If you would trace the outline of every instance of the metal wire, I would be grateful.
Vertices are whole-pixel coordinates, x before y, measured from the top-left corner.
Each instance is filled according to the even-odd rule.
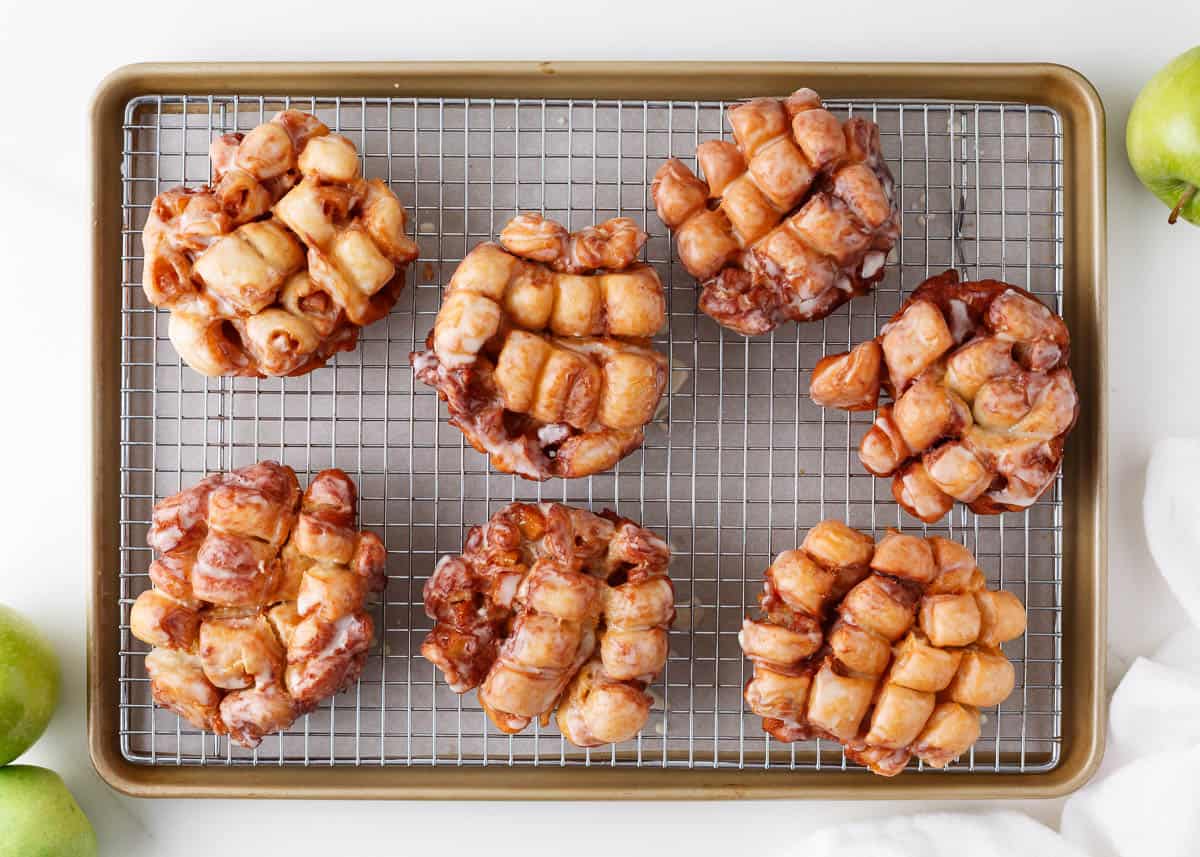
[[[890,525],[947,534],[972,548],[991,583],[1014,590],[1029,608],[1029,633],[1005,648],[1016,665],[1017,689],[1001,707],[985,712],[984,735],[952,771],[1040,771],[1057,766],[1061,747],[1062,484],[1026,513],[979,518],[958,507],[942,525],[927,528],[897,510],[888,482],[865,474],[853,453],[872,416],[821,410],[807,399],[808,376],[818,357],[870,337],[919,281],[952,265],[972,277],[996,276],[1030,289],[1062,311],[1062,126],[1053,110],[1019,104],[864,101],[830,103],[836,113],[866,115],[878,122],[903,203],[903,234],[880,286],[821,323],[787,327],[751,340],[726,332],[696,310],[696,284],[672,259],[670,238],[648,201],[649,178],[671,154],[693,164],[697,142],[725,134],[724,105],[716,102],[208,97],[162,95],[135,99],[126,106],[123,150],[121,540],[120,728],[122,753],[137,763],[185,765],[567,765],[848,769],[840,749],[828,742],[777,744],[743,708],[740,690],[749,673],[735,636],[773,554],[796,545],[810,526],[829,515],[878,534]],[[146,648],[128,634],[128,607],[148,584],[146,534],[153,501],[197,481],[207,471],[243,466],[268,457],[287,462],[305,479],[326,466],[342,466],[359,484],[361,523],[384,536],[390,584],[374,611],[379,640],[358,685],[249,753],[153,707],[143,664]],[[284,380],[206,379],[182,365],[165,335],[164,315],[148,305],[141,289],[141,230],[153,195],[171,186],[208,181],[207,146],[215,134],[251,128],[287,105],[312,111],[357,144],[366,176],[385,178],[409,210],[422,254],[392,315],[364,332],[359,349],[306,376]],[[406,355],[423,341],[439,305],[441,287],[470,247],[495,235],[510,216],[535,209],[577,228],[617,214],[634,216],[651,236],[645,252],[667,285],[670,323],[657,344],[670,358],[673,388],[641,451],[591,479],[534,484],[493,472],[449,424],[432,391],[414,383]],[[505,737],[491,726],[473,697],[450,693],[417,649],[428,626],[420,591],[439,554],[459,549],[467,530],[515,498],[557,500],[618,511],[664,534],[673,546],[678,615],[651,719],[636,741],[585,752],[566,743],[552,725]]]

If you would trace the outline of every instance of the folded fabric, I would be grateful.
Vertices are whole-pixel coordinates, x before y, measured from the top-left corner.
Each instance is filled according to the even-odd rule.
[[[1018,813],[937,813],[887,819],[820,831],[788,851],[805,857],[870,855],[874,857],[914,857],[1011,855],[1117,857],[1179,857],[1200,854],[1200,708],[1200,496],[1193,490],[1200,478],[1200,439],[1171,439],[1158,444],[1149,464],[1144,502],[1145,528],[1152,556],[1172,590],[1196,625],[1169,637],[1151,658],[1136,658],[1111,699],[1106,757],[1096,777],[1066,802],[1059,834]]]
[[[1153,451],[1147,472],[1143,509],[1145,529],[1152,556],[1171,589],[1191,618],[1193,624],[1200,626],[1200,495],[1195,490],[1195,480],[1200,474],[1200,439],[1173,438],[1160,442]]]
[[[785,853],[807,857],[976,857],[1086,857],[1086,852],[1080,850],[1052,830],[1024,815],[1009,811],[982,813],[930,813],[857,823],[821,830],[791,848]]]
[[[1115,693],[1110,706],[1109,735],[1105,761],[1095,779],[1067,801],[1061,824],[1062,834],[1094,857],[1180,857],[1200,852],[1200,783],[1195,774],[1200,764],[1200,632],[1192,627],[1168,639],[1152,659],[1137,658]]]
[[[1137,658],[1115,692],[1110,705],[1107,756],[1096,778],[1066,802],[1061,832],[1096,857],[1175,857],[1200,852],[1200,784],[1194,775],[1200,762],[1200,629],[1192,626],[1169,637],[1151,658]],[[1168,439],[1156,446],[1148,466],[1143,508],[1145,528],[1151,554],[1173,593],[1196,625],[1200,623],[1200,504],[1193,487],[1200,474],[1200,440]]]

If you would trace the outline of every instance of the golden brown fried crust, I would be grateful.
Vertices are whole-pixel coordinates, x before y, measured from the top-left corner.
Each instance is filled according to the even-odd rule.
[[[461,555],[442,557],[424,588],[425,610],[435,624],[422,645],[421,653],[441,671],[449,686],[459,694],[478,687],[480,703],[495,725],[504,732],[519,732],[536,719],[545,722],[556,707],[562,735],[580,747],[627,740],[644,726],[651,704],[644,688],[662,668],[667,656],[667,631],[674,617],[674,590],[666,573],[671,551],[655,534],[611,513],[597,515],[563,505],[514,503],[470,531]]]
[[[320,472],[302,495],[292,468],[268,461],[227,473],[216,474],[156,505],[147,542],[162,555],[151,566],[152,589],[140,594],[130,613],[130,628],[135,637],[155,647],[145,659],[154,699],[200,728],[222,734],[247,747],[256,747],[264,735],[285,729],[299,716],[357,680],[373,638],[373,625],[364,607],[368,593],[384,589],[386,554],[376,534],[356,530],[356,489],[351,479],[337,468]]]
[[[760,98],[735,106],[728,114],[735,142],[708,140],[697,148],[697,162],[707,181],[703,181],[678,159],[669,159],[656,173],[651,189],[660,219],[675,233],[678,254],[685,268],[702,283],[699,307],[719,323],[747,336],[766,333],[785,320],[806,321],[823,318],[844,302],[870,289],[884,274],[884,261],[899,235],[900,216],[893,179],[882,156],[877,125],[857,116],[842,123],[824,108],[816,93],[803,88],[784,100]]]
[[[417,246],[406,236],[406,212],[384,182],[360,177],[358,154],[348,139],[332,133],[315,116],[286,110],[247,134],[227,134],[213,142],[210,151],[215,176],[212,187],[169,189],[155,198],[142,236],[145,254],[143,286],[150,303],[170,310],[169,336],[183,360],[204,375],[284,376],[303,374],[324,364],[335,353],[355,347],[359,329],[387,315],[404,285],[405,266],[417,257]]]
[[[818,405],[866,411],[877,406],[879,390],[885,390],[894,402],[879,408],[874,425],[860,441],[860,460],[871,474],[893,478],[893,497],[911,514],[929,523],[939,520],[959,500],[981,515],[1026,509],[1050,486],[1061,465],[1065,440],[1078,418],[1079,402],[1071,371],[1069,334],[1063,320],[1029,292],[999,281],[960,282],[952,270],[923,282],[882,329],[880,335],[848,352],[823,358],[814,370],[809,394]]]
[[[410,354],[417,379],[435,388],[448,407],[450,421],[499,470],[535,480],[582,477],[605,470],[642,444],[644,428],[653,418],[667,382],[667,359],[649,344],[665,322],[665,298],[659,277],[649,265],[635,263],[646,236],[629,218],[617,218],[575,233],[536,214],[516,217],[501,231],[500,244],[482,244],[467,254],[450,281],[424,351]]]
[[[914,755],[933,767],[944,767],[968,749],[979,735],[979,708],[1000,704],[1014,688],[1015,671],[998,646],[1025,633],[1025,609],[1011,593],[986,589],[983,577],[966,547],[939,537],[925,539],[892,530],[878,543],[834,520],[815,526],[799,550],[783,552],[765,573],[762,619],[746,619],[738,641],[755,668],[743,694],[749,709],[763,718],[763,730],[784,743],[821,736],[843,744],[848,759],[887,777],[897,775]],[[839,592],[835,583],[848,569],[857,582]],[[794,633],[801,624],[807,629],[802,637]]]

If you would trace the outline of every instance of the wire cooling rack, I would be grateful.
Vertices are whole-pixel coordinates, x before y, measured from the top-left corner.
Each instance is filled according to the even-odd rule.
[[[1062,741],[1061,577],[1063,497],[1060,483],[1027,513],[978,518],[960,506],[938,527],[926,527],[897,510],[887,481],[866,475],[854,452],[872,417],[819,409],[807,399],[808,376],[818,358],[870,337],[921,279],[949,267],[1022,285],[1062,311],[1062,125],[1054,110],[1025,104],[870,101],[830,102],[835,113],[868,116],[878,123],[903,204],[903,234],[880,285],[821,323],[786,326],[752,340],[725,331],[697,311],[695,283],[672,258],[670,237],[649,203],[648,180],[668,155],[691,162],[698,142],[727,133],[722,102],[207,97],[139,96],[127,105],[123,134],[123,290],[121,422],[120,711],[121,751],[132,762],[157,765],[520,765],[849,769],[840,748],[826,741],[783,745],[765,736],[740,699],[751,666],[742,658],[735,633],[761,590],[762,573],[775,553],[794,546],[815,522],[832,515],[879,535],[888,525],[947,534],[972,548],[991,583],[1013,590],[1029,608],[1029,631],[1004,649],[1016,666],[1017,689],[1001,707],[985,711],[982,738],[950,771],[1045,771],[1059,764]],[[153,502],[214,470],[240,467],[268,457],[293,465],[303,481],[329,465],[346,469],[359,484],[361,523],[385,538],[390,586],[374,608],[378,639],[359,684],[250,752],[194,728],[152,704],[144,666],[145,647],[128,634],[129,607],[148,582],[145,538]],[[364,332],[359,349],[304,377],[283,380],[205,379],[182,364],[166,337],[166,318],[141,293],[141,228],[157,191],[209,180],[208,143],[216,134],[249,129],[289,105],[313,112],[357,144],[366,176],[385,178],[409,210],[422,254],[392,315]],[[656,343],[670,357],[672,388],[642,450],[591,479],[535,484],[493,472],[447,422],[432,390],[414,382],[407,355],[424,340],[439,306],[440,289],[470,247],[493,236],[514,213],[533,209],[577,228],[618,214],[635,217],[651,236],[645,251],[667,286],[670,325]],[[553,725],[508,737],[491,726],[472,695],[453,695],[417,651],[427,628],[420,592],[439,555],[459,549],[467,530],[515,498],[565,501],[593,509],[611,508],[662,533],[672,545],[678,616],[650,720],[636,741],[586,752],[564,742]]]

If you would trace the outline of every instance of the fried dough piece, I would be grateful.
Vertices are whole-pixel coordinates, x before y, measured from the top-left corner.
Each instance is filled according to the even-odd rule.
[[[594,514],[563,505],[514,503],[470,531],[461,555],[442,557],[424,588],[425,610],[435,624],[422,645],[421,654],[438,668],[454,692],[463,693],[477,687],[480,704],[499,730],[515,734],[535,720],[546,723],[556,707],[559,730],[568,740],[582,748],[627,740],[643,728],[652,704],[646,688],[666,663],[668,629],[674,618],[674,591],[667,573],[671,550],[653,533],[611,513]]]
[[[1049,488],[1061,466],[1065,442],[1078,417],[1079,401],[1069,364],[1069,335],[1064,321],[1030,293],[999,281],[959,282],[956,272],[949,271],[923,282],[877,336],[848,352],[823,358],[814,369],[809,395],[818,405],[865,411],[877,407],[880,389],[886,390],[893,402],[879,408],[874,424],[862,439],[859,454],[864,467],[876,476],[893,478],[893,495],[906,511],[930,524],[942,518],[958,500],[980,515],[1027,509]]]
[[[282,376],[304,374],[324,364],[336,352],[354,348],[360,329],[387,314],[403,287],[405,267],[418,256],[416,244],[406,236],[407,213],[383,181],[362,179],[356,147],[309,114],[287,109],[246,134],[227,134],[212,142],[213,186],[169,189],[155,197],[142,235],[145,254],[143,286],[150,303],[170,310],[169,337],[186,364],[204,375]]]
[[[850,298],[865,292],[883,276],[885,259],[899,236],[900,218],[893,178],[882,157],[878,126],[859,116],[840,123],[811,89],[800,89],[785,99],[756,98],[727,111],[734,141],[710,140],[699,145],[695,158],[707,181],[703,181],[679,160],[670,158],[656,173],[651,190],[660,219],[675,233],[678,254],[685,268],[701,283],[700,308],[722,325],[747,336],[767,333],[785,320],[806,321],[821,319]]]
[[[156,504],[147,541],[162,556],[150,567],[154,588],[141,593],[130,611],[132,635],[155,647],[145,660],[154,699],[199,728],[225,735],[246,747],[255,747],[266,734],[285,729],[299,716],[358,679],[373,638],[373,626],[364,606],[369,593],[384,589],[386,554],[377,535],[356,529],[356,488],[346,473],[335,469],[319,472],[302,496],[292,469],[269,461],[215,476]]]
[[[972,746],[979,734],[980,708],[1000,704],[1014,689],[1015,671],[998,646],[1025,633],[1025,610],[1012,593],[988,590],[969,550],[941,537],[923,538],[890,530],[879,543],[836,521],[823,521],[809,533],[801,550],[783,552],[766,572],[761,620],[746,619],[739,641],[755,670],[743,693],[749,709],[763,718],[763,730],[784,743],[821,736],[843,744],[847,758],[885,776],[896,776],[914,755],[933,767],[944,767]]]
[[[516,217],[502,231],[499,244],[482,244],[471,251],[458,267],[448,285],[425,351],[410,355],[417,378],[435,388],[448,407],[450,420],[497,469],[535,480],[586,476],[609,468],[640,445],[665,389],[668,361],[648,343],[666,322],[663,287],[652,267],[634,263],[646,237],[631,219],[617,218],[573,234],[536,214]]]

